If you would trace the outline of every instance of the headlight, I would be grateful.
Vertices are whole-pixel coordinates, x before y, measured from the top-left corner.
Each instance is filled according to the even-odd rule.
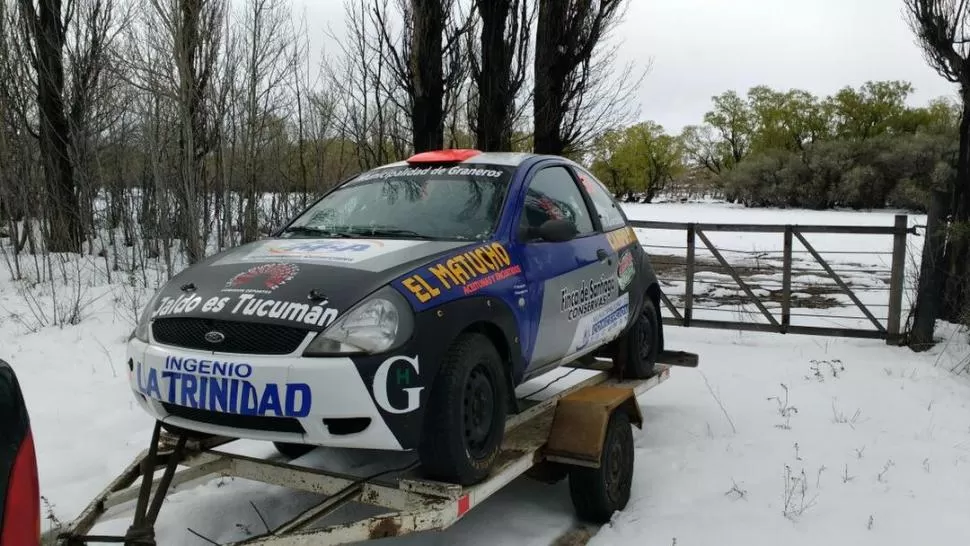
[[[143,310],[135,329],[130,336],[128,340],[135,339],[147,343],[149,342],[149,329],[151,321],[152,313],[161,291],[159,290],[153,296]]]
[[[304,356],[320,356],[340,354],[367,353],[373,354],[384,352],[400,345],[410,337],[412,326],[412,316],[408,304],[397,292],[390,288],[385,288],[337,319],[329,328],[317,335],[304,352]]]

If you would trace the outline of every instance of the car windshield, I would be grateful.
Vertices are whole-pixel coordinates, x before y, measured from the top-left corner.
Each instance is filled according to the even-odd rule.
[[[504,166],[463,164],[459,166],[412,167],[408,166],[382,168],[364,173],[325,196],[296,219],[284,232],[286,237],[365,237],[448,240],[485,240],[493,234],[502,208],[512,169]]]

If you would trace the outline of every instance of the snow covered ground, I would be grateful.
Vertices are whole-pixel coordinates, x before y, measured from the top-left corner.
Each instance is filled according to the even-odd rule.
[[[700,369],[674,369],[670,380],[641,399],[646,427],[636,432],[637,460],[632,502],[610,525],[589,531],[595,545],[822,544],[966,544],[970,533],[970,375],[955,373],[970,362],[967,333],[949,325],[940,325],[944,343],[922,355],[874,341],[675,328],[667,330],[668,346],[700,353]],[[11,363],[19,375],[33,420],[42,490],[54,517],[67,522],[148,443],[151,421],[132,401],[123,370],[124,341],[131,328],[131,293],[121,278],[108,285],[91,262],[79,268],[83,282],[57,286],[60,296],[51,298],[47,284],[26,291],[0,271],[0,357]],[[314,500],[311,496],[237,480],[221,480],[178,490],[164,505],[158,528],[160,544],[207,544],[187,531],[188,527],[218,541],[236,540],[263,529],[251,501],[272,526]],[[549,486],[522,479],[474,510],[446,533],[386,541],[390,544],[550,544],[577,527],[565,483]],[[892,213],[868,213],[752,210],[712,204],[630,206],[634,218],[686,221],[858,224],[891,225]],[[37,308],[51,316],[56,298],[80,294],[86,304],[79,325],[37,327]],[[318,450],[301,461],[311,465],[323,460],[350,468],[377,464],[374,454],[353,458],[346,452]],[[250,442],[239,447],[248,454],[272,456],[272,445]],[[760,242],[739,235],[726,242],[746,249]],[[122,518],[102,525],[99,531],[123,531],[127,523]],[[846,244],[833,239],[831,249]]]

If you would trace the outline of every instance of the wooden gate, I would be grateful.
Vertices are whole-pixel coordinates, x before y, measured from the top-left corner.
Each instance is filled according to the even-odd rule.
[[[892,345],[902,340],[901,318],[906,277],[907,235],[916,231],[908,227],[908,216],[897,215],[893,226],[869,226],[689,223],[654,221],[631,221],[644,247],[651,256],[664,290],[665,323],[678,326],[885,339]],[[733,243],[755,234],[774,248],[744,250],[711,241],[719,233],[729,234]],[[811,241],[819,234],[838,242],[835,249],[818,248]],[[667,241],[683,240],[685,244],[664,244],[663,231],[674,234]],[[867,248],[845,248],[855,238]],[[725,313],[735,314],[733,318],[724,318]]]

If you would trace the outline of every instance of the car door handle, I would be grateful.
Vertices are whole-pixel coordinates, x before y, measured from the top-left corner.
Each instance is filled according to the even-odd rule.
[[[610,254],[604,249],[598,249],[596,253],[597,257],[600,262],[606,262],[610,261]]]

